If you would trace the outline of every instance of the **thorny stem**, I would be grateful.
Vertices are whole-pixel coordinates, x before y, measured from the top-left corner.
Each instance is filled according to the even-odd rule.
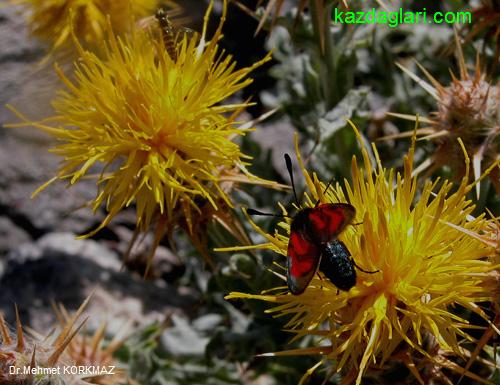
[[[328,88],[327,99],[327,109],[329,110],[335,106],[340,101],[341,97],[338,93],[342,91],[338,84],[338,68],[336,68],[338,63],[338,55],[336,54],[334,37],[330,30],[330,25],[331,23],[330,16],[332,12],[333,4],[331,4],[326,7],[326,11],[324,17],[326,18],[324,26],[325,56],[327,71],[326,83]]]
[[[337,75],[337,64],[338,58],[335,52],[335,43],[333,35],[330,31],[330,17],[334,3],[321,7],[320,2],[325,0],[309,0],[309,5],[311,12],[311,17],[315,36],[316,36],[319,50],[320,62],[320,70],[321,78],[327,80],[322,83],[323,92],[326,102],[326,107],[328,111],[335,106],[340,99]]]
[[[320,10],[318,8],[317,0],[309,0],[309,6],[311,14],[311,19],[313,27],[314,34],[317,42],[320,67],[320,75],[328,75],[330,68],[324,66],[326,57],[326,53],[324,45],[326,44],[324,30],[323,31],[322,26],[324,19],[324,15],[320,14]],[[329,95],[332,90],[330,86],[330,81],[326,81],[321,83],[323,94],[327,101],[328,106],[330,99]],[[329,76],[320,76],[324,79],[329,79]]]

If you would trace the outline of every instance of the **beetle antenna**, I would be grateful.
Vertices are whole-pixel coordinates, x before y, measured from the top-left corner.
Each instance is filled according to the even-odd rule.
[[[355,261],[353,259],[353,262],[354,266],[363,272],[369,274],[374,274],[380,271],[380,270],[373,271],[369,271],[365,270],[358,265],[357,265]]]
[[[247,214],[252,215],[266,216],[279,217],[290,217],[287,215],[279,214],[267,213],[263,212],[250,208],[249,208],[246,210]]]
[[[298,200],[295,187],[293,173],[292,166],[292,162],[290,157],[288,154],[284,154],[284,155],[286,166],[287,169],[289,174],[292,186],[295,199],[297,206],[300,206],[299,200]]]
[[[332,184],[335,179],[335,177],[334,177],[330,179],[330,180],[326,186],[323,192],[323,196],[325,194],[332,185]],[[340,199],[335,190],[333,190],[333,193],[336,198],[337,198],[338,202],[340,202]],[[320,203],[320,199],[319,198],[316,202],[315,206],[316,208],[319,204]]]
[[[334,180],[335,180],[334,176],[333,179],[332,177],[326,186],[322,194],[322,195],[326,194],[326,193]],[[318,198],[316,202],[314,207],[317,207],[318,206],[320,202],[320,198]]]

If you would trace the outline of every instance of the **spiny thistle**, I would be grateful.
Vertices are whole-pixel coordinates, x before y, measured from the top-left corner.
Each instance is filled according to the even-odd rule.
[[[127,0],[123,1],[103,0],[90,0],[86,1],[74,0],[10,0],[10,3],[22,5],[28,14],[28,23],[32,35],[50,44],[53,51],[62,48],[68,48],[71,44],[71,34],[74,33],[79,40],[87,47],[95,47],[100,45],[106,34],[106,26],[108,17],[115,33],[120,35],[129,31],[137,20],[151,14],[156,9],[158,0]],[[171,1],[167,1],[171,5],[175,4]]]
[[[13,385],[58,383],[72,385],[84,385],[89,383],[78,376],[65,373],[60,368],[59,373],[48,374],[35,372],[36,373],[24,373],[24,367],[37,368],[58,368],[69,365],[76,365],[65,355],[65,349],[81,328],[86,320],[81,323],[75,329],[75,323],[78,317],[74,317],[58,335],[51,342],[47,342],[45,338],[35,339],[25,335],[22,327],[17,308],[16,306],[16,337],[11,336],[10,331],[1,314],[0,315],[0,334],[2,338],[2,342],[0,345],[0,383]],[[19,368],[20,374],[13,374],[9,368]],[[77,312],[78,316],[81,312]]]
[[[75,335],[66,348],[66,353],[70,360],[77,365],[81,365],[89,367],[104,368],[114,367],[113,374],[98,374],[86,378],[86,381],[96,384],[103,385],[113,385],[125,383],[127,379],[126,373],[118,364],[113,355],[122,345],[124,341],[122,335],[128,331],[126,327],[122,333],[115,335],[112,340],[105,344],[106,330],[107,324],[103,321],[93,334],[89,334],[84,331]],[[55,312],[62,330],[67,329],[73,321],[73,317],[70,316],[64,306],[60,305],[55,307]]]
[[[58,115],[41,122],[33,122],[16,112],[24,122],[13,126],[33,125],[47,132],[61,143],[51,150],[65,159],[57,175],[39,190],[56,180],[68,180],[72,186],[92,170],[99,172],[96,197],[91,203],[94,211],[105,205],[108,214],[99,227],[87,236],[92,235],[107,225],[118,212],[135,203],[137,214],[137,231],[147,231],[156,220],[155,242],[150,257],[163,236],[179,224],[188,229],[189,235],[198,239],[202,235],[195,233],[198,219],[207,206],[217,212],[228,212],[234,206],[227,192],[237,183],[273,184],[256,177],[246,170],[250,157],[243,154],[239,146],[233,139],[246,133],[250,127],[239,127],[236,117],[250,103],[222,104],[224,100],[252,82],[248,75],[254,69],[270,59],[270,54],[252,66],[236,70],[234,59],[218,48],[227,11],[227,5],[225,0],[222,16],[212,39],[206,43],[208,20],[213,7],[213,1],[206,11],[201,39],[185,36],[175,45],[176,55],[171,58],[162,37],[144,30],[136,30],[121,40],[110,30],[104,60],[78,46],[81,58],[76,64],[74,83],[58,67],[56,71],[67,87],[52,103]]]
[[[356,226],[349,226],[339,237],[348,247],[357,265],[378,273],[370,274],[359,271],[357,285],[348,291],[340,291],[327,279],[315,275],[304,294],[291,296],[286,287],[278,287],[259,294],[235,292],[228,294],[227,299],[241,298],[262,300],[277,304],[267,312],[277,317],[289,317],[284,328],[295,335],[294,340],[308,335],[320,337],[319,346],[267,354],[265,355],[323,355],[322,360],[305,374],[301,383],[319,366],[329,360],[337,362],[333,371],[343,371],[345,375],[342,384],[361,384],[365,376],[383,372],[392,364],[402,361],[421,384],[429,384],[439,376],[442,380],[454,372],[459,375],[464,374],[476,381],[488,383],[486,379],[462,368],[447,356],[467,356],[468,352],[460,345],[462,341],[475,341],[465,330],[476,327],[454,312],[455,307],[464,307],[492,324],[478,303],[492,300],[495,284],[491,278],[499,264],[486,257],[492,253],[492,247],[461,231],[451,229],[449,223],[480,235],[492,223],[482,215],[476,218],[469,218],[475,206],[465,197],[475,186],[468,183],[469,159],[464,149],[466,172],[458,188],[448,181],[425,181],[421,193],[417,194],[418,179],[413,170],[415,135],[409,152],[404,158],[404,170],[402,175],[394,170],[383,168],[374,145],[376,167],[372,166],[368,148],[364,145],[358,130],[353,126],[362,148],[364,171],[360,168],[356,157],[352,157],[352,182],[344,181],[344,189],[338,183],[325,192],[325,184],[320,182],[314,173],[311,178],[296,150],[309,193],[305,194],[305,206],[313,208],[317,199],[323,203],[350,202],[356,209]],[[273,234],[268,234],[252,222],[252,226],[268,241],[253,248],[270,249],[286,257],[291,221],[288,216]],[[448,374],[436,370],[440,368],[449,369]],[[283,215],[289,215],[282,205]]]
[[[122,336],[117,335],[104,347],[104,340],[106,328],[104,322],[91,336],[83,332],[82,328],[87,318],[76,327],[74,327],[89,302],[90,296],[82,304],[72,317],[63,306],[55,307],[55,312],[59,321],[58,334],[52,331],[49,335],[45,336],[30,329],[28,335],[24,334],[16,306],[16,321],[17,337],[11,337],[11,332],[0,313],[0,336],[2,336],[2,343],[0,347],[0,384],[41,384],[54,383],[82,385],[86,384],[107,385],[114,385],[126,383],[127,379],[125,371],[119,368],[113,355],[121,346],[123,342]],[[57,375],[23,374],[24,366],[34,368],[59,368]],[[63,371],[62,366],[81,367],[86,367],[95,372],[72,375],[71,370]],[[9,367],[20,368],[20,374],[10,374]],[[113,370],[113,374],[106,374],[103,372]]]
[[[419,67],[424,73],[432,84],[426,82],[404,67],[398,64],[400,68],[421,86],[436,100],[438,109],[428,118],[418,118],[429,126],[417,129],[417,133],[422,139],[435,140],[437,147],[433,155],[422,164],[419,169],[429,168],[429,174],[444,165],[448,165],[456,173],[458,178],[463,177],[465,170],[457,139],[462,139],[468,154],[473,161],[474,178],[478,179],[482,172],[500,159],[500,82],[493,84],[487,81],[485,74],[481,70],[479,59],[476,63],[474,76],[470,76],[468,72],[460,45],[457,40],[460,77],[459,79],[452,75],[452,83],[446,87],[442,85],[418,63]],[[490,179],[499,193],[500,191],[500,168],[496,167],[491,172]],[[416,116],[392,113],[389,115],[411,120],[417,120]],[[412,133],[404,133],[391,136],[393,138],[408,136]],[[476,184],[476,190],[479,197],[480,185]]]

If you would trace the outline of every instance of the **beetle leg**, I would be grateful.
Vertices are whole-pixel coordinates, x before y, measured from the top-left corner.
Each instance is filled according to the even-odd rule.
[[[380,270],[373,271],[369,271],[365,270],[358,265],[356,263],[353,258],[352,261],[355,267],[365,273],[369,274],[373,274],[379,272]]]

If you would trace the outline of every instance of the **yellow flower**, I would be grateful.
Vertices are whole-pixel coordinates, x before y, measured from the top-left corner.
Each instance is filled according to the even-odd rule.
[[[104,0],[10,0],[11,4],[21,4],[29,13],[28,23],[32,34],[37,37],[51,44],[53,50],[70,45],[72,29],[80,41],[84,42],[86,46],[95,46],[101,43],[106,34],[107,17],[109,17],[115,33],[120,34],[128,32],[137,19],[151,15],[157,7],[158,0],[128,0],[124,1]]]
[[[249,159],[232,140],[249,130],[237,126],[236,117],[250,103],[222,104],[224,100],[253,81],[246,76],[255,68],[270,59],[270,54],[250,67],[236,70],[234,59],[217,48],[227,10],[224,2],[223,15],[212,39],[206,43],[206,30],[213,3],[208,7],[201,36],[181,39],[177,45],[175,59],[170,56],[161,35],[139,30],[122,39],[110,32],[104,59],[78,46],[81,58],[75,65],[74,82],[55,67],[66,87],[53,102],[57,115],[41,122],[30,121],[14,110],[24,122],[13,126],[32,125],[45,131],[57,139],[59,144],[51,151],[64,158],[58,174],[40,189],[57,179],[68,180],[72,186],[91,171],[100,173],[97,183],[98,192],[92,203],[94,212],[105,205],[108,214],[101,224],[92,234],[105,227],[118,212],[134,203],[137,211],[137,224],[139,232],[147,230],[153,221],[158,219],[154,249],[163,235],[181,220],[191,230],[202,208],[229,210],[233,205],[228,195],[232,185],[241,182],[248,183],[271,184],[256,177],[247,171],[245,159]]]
[[[355,225],[349,226],[339,237],[349,249],[356,264],[366,270],[379,271],[373,275],[358,270],[357,284],[350,291],[340,291],[324,277],[315,276],[304,293],[300,295],[291,295],[285,287],[278,287],[258,295],[234,292],[227,295],[228,299],[239,298],[256,299],[271,302],[278,305],[267,311],[277,317],[288,316],[289,320],[284,327],[298,338],[309,335],[321,337],[321,342],[317,347],[267,354],[272,355],[321,354],[324,358],[304,376],[303,380],[317,367],[328,360],[336,360],[335,370],[346,372],[345,383],[361,384],[363,377],[369,369],[380,368],[396,357],[403,361],[422,384],[432,383],[426,376],[435,372],[419,373],[411,355],[401,352],[416,352],[438,366],[461,372],[461,368],[444,356],[451,354],[464,354],[460,340],[473,340],[467,333],[468,321],[455,314],[451,307],[459,305],[488,319],[476,303],[492,300],[493,282],[489,277],[498,266],[486,257],[493,249],[474,237],[449,226],[453,224],[469,231],[479,233],[486,229],[490,222],[482,215],[474,219],[469,217],[475,207],[465,196],[472,188],[466,175],[457,189],[448,181],[425,181],[419,194],[417,187],[421,181],[413,174],[414,138],[409,153],[404,159],[403,175],[393,169],[383,169],[374,145],[375,167],[371,163],[368,147],[362,146],[364,170],[359,167],[356,157],[352,159],[352,182],[344,181],[343,189],[339,183],[324,193],[325,184],[320,182],[314,173],[311,177],[305,169],[297,150],[300,165],[309,191],[305,197],[306,206],[313,207],[317,199],[324,203],[349,202],[356,208]],[[274,234],[267,234],[252,222],[255,229],[267,239],[267,243],[253,247],[272,250],[286,257],[291,222],[289,218],[279,224]],[[430,337],[438,348],[439,356],[434,355],[423,346]],[[467,371],[467,375],[478,381],[488,382]],[[359,142],[363,143],[360,135],[353,125]]]

